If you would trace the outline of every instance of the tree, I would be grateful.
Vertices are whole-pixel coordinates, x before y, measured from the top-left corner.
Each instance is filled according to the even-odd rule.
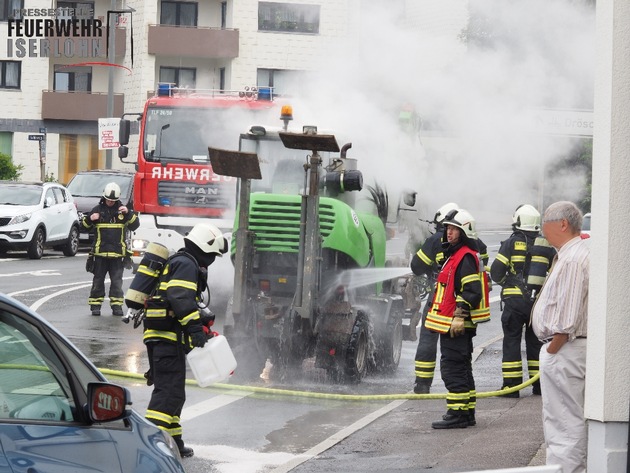
[[[8,155],[0,152],[0,180],[11,180],[16,181],[20,179],[22,172],[24,168],[23,165],[16,165],[12,162],[12,158]]]

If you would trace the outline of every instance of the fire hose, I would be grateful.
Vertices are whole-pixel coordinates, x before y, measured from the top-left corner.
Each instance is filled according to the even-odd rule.
[[[226,390],[253,392],[260,394],[321,399],[349,401],[380,401],[403,400],[446,399],[448,393],[420,394],[407,393],[397,394],[382,394],[354,395],[291,390],[252,386],[240,385],[221,383],[215,383],[209,387]],[[530,385],[539,380],[539,374],[520,384],[512,387],[494,391],[480,392],[476,394],[477,399],[495,397],[516,392]],[[107,369],[103,368],[99,368],[102,374],[116,377],[137,379],[146,382],[143,374]],[[197,382],[191,379],[187,379],[185,384],[197,386]]]

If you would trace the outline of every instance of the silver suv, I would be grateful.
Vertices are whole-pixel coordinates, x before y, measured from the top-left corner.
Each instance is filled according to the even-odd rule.
[[[26,250],[30,259],[41,259],[45,247],[51,247],[55,250],[61,251],[67,256],[75,256],[78,250],[79,236],[79,219],[77,209],[71,194],[63,185],[52,182],[39,183],[7,181],[0,181],[0,253],[9,250]]]

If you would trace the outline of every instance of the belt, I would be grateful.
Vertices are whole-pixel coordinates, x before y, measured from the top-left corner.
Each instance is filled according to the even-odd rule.
[[[545,344],[551,342],[553,339],[553,337],[548,337],[550,338],[544,339],[543,338],[542,343]],[[586,336],[577,336],[576,339],[585,339],[588,337]]]

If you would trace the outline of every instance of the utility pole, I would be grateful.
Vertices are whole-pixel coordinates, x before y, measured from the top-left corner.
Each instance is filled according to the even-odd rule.
[[[109,27],[108,62],[113,65],[115,61],[115,42],[116,20],[117,16],[114,17],[114,21],[110,21],[109,15],[113,13],[116,9],[116,0],[111,0],[111,11],[107,12]],[[110,65],[108,72],[108,85],[107,108],[107,118],[113,118],[114,112],[114,68]],[[105,169],[112,169],[112,163],[113,149],[106,149],[106,160]]]

